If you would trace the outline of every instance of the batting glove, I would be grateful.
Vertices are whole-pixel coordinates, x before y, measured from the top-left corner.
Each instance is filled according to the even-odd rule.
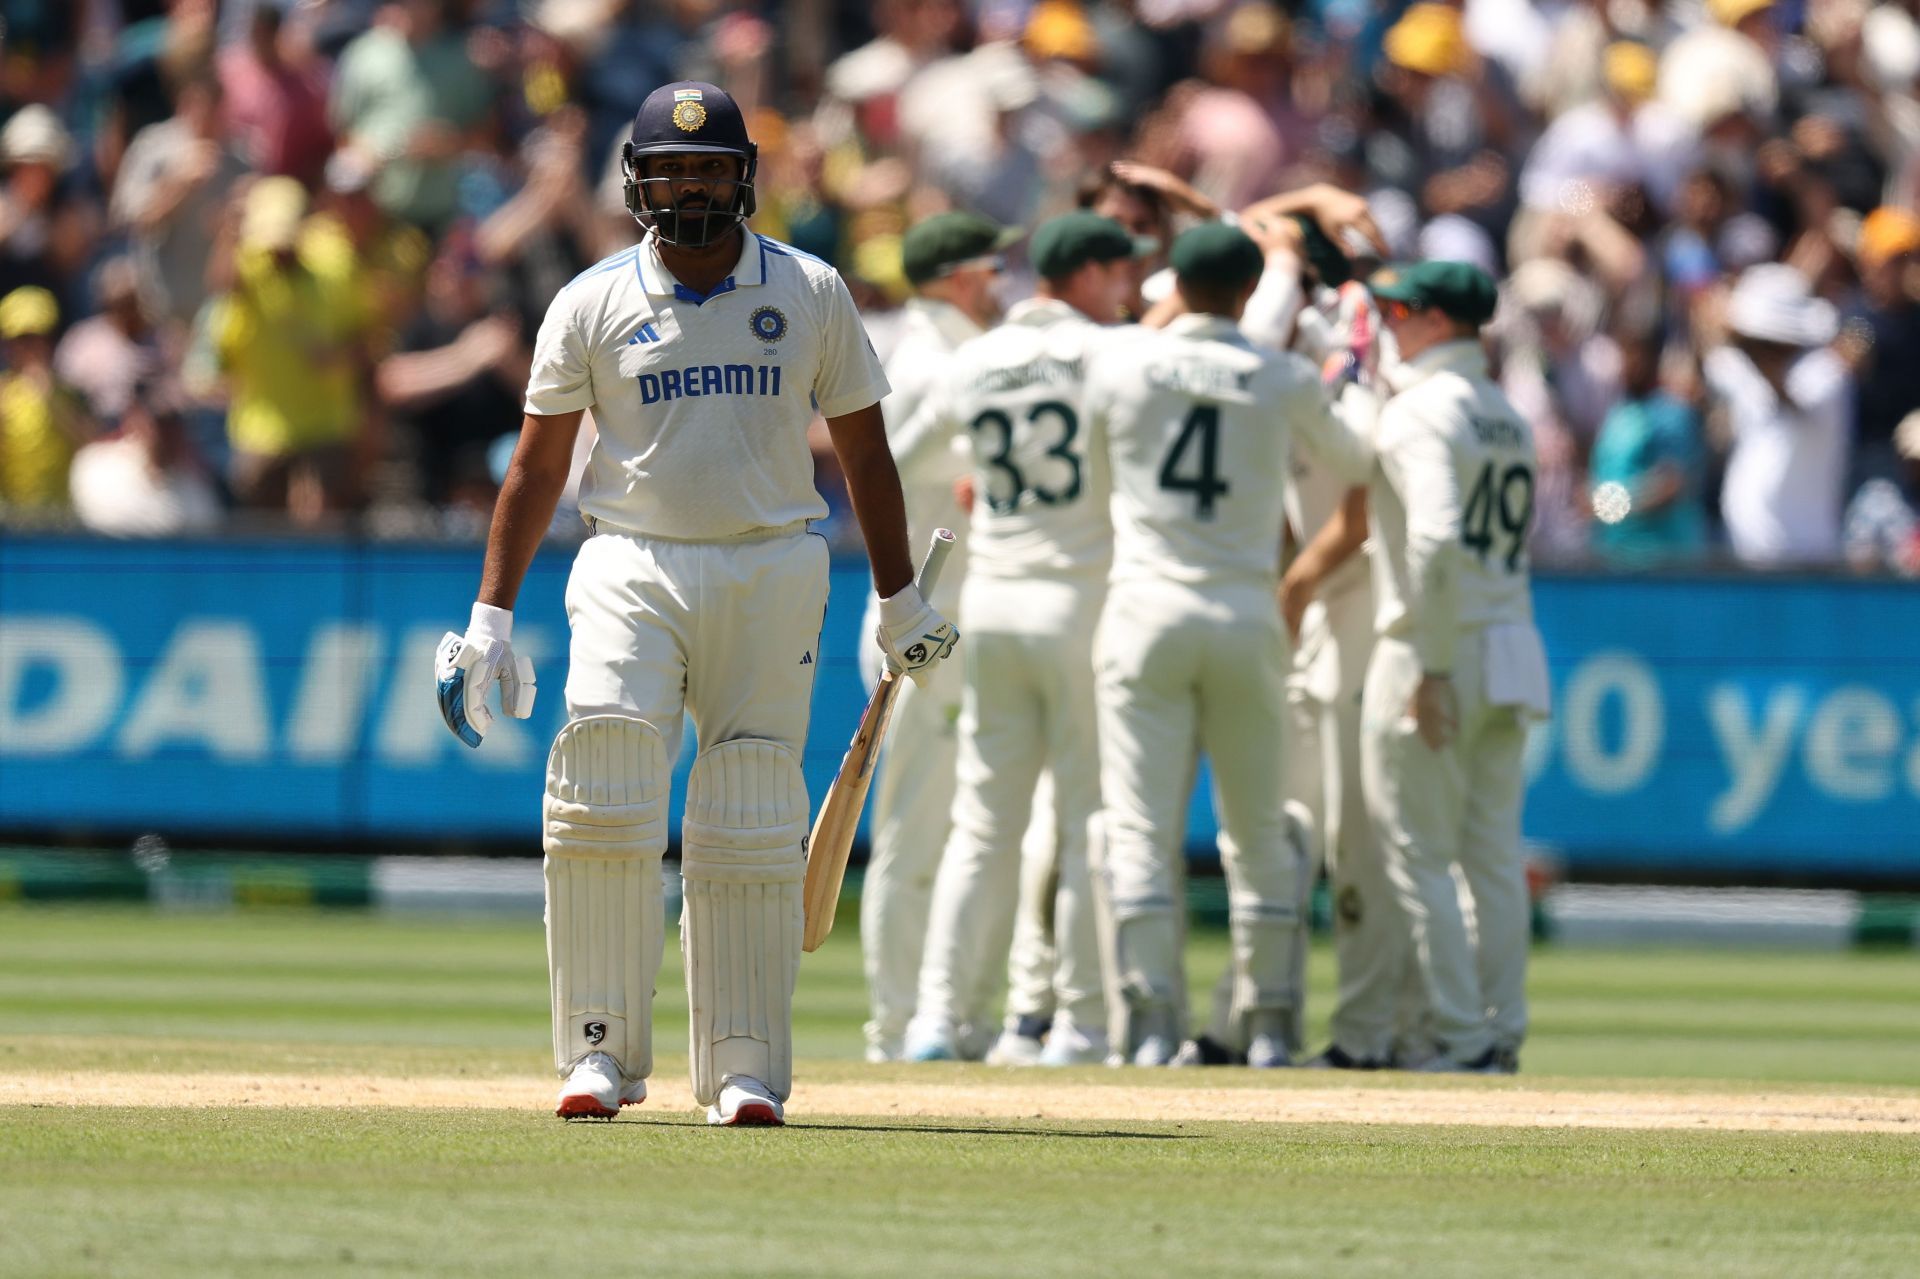
[[[523,720],[531,715],[537,689],[531,659],[513,655],[510,642],[512,611],[475,602],[466,636],[448,632],[436,647],[435,672],[439,708],[448,727],[469,747],[478,748],[495,718],[486,698],[494,684],[499,684],[501,709],[508,715]]]
[[[925,685],[934,666],[951,654],[959,638],[958,630],[926,602],[917,586],[910,583],[893,596],[880,601],[880,624],[876,632],[876,639],[885,656],[887,668],[896,674],[905,673],[921,686]]]

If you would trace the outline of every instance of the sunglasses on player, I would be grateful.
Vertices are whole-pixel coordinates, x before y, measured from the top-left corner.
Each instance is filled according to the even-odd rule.
[[[1425,309],[1424,304],[1417,301],[1395,300],[1381,300],[1381,310],[1384,318],[1395,321],[1405,321],[1414,314]]]

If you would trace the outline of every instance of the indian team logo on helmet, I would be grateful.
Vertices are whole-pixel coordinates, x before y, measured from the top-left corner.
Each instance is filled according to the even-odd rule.
[[[672,122],[684,132],[697,132],[707,121],[707,113],[703,103],[703,92],[698,89],[681,89],[674,92],[674,105],[671,115]]]
[[[764,306],[755,310],[750,316],[750,325],[754,336],[764,342],[773,343],[780,341],[787,333],[787,320],[782,311],[772,306]]]

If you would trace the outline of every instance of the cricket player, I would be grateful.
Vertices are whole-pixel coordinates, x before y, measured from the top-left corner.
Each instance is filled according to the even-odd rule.
[[[1172,1065],[1184,1042],[1186,1014],[1179,870],[1192,773],[1203,749],[1211,759],[1221,811],[1233,958],[1232,1021],[1252,1066],[1289,1064],[1288,1030],[1303,995],[1299,981],[1312,867],[1308,850],[1290,827],[1275,769],[1285,754],[1288,644],[1276,601],[1289,453],[1295,439],[1349,475],[1365,474],[1366,444],[1330,412],[1316,371],[1301,358],[1256,350],[1236,325],[1266,265],[1260,248],[1238,228],[1211,222],[1183,233],[1171,255],[1184,314],[1102,354],[1089,376],[1088,415],[1111,458],[1115,549],[1111,583],[1096,642],[1104,857],[1122,993],[1119,1053],[1138,1065]]]
[[[1536,468],[1532,433],[1489,376],[1478,330],[1496,310],[1496,285],[1482,270],[1465,263],[1432,261],[1376,273],[1368,284],[1401,357],[1376,432],[1377,465],[1368,491],[1378,632],[1362,703],[1362,766],[1367,805],[1387,856],[1388,872],[1408,914],[1439,1053],[1426,1069],[1499,1073],[1514,1072],[1527,1025],[1524,984],[1531,918],[1520,844],[1523,748],[1529,718],[1548,713],[1548,667],[1531,608],[1527,543],[1533,517]],[[1478,945],[1466,927],[1454,873],[1457,865],[1470,891]]]
[[[959,668],[941,665],[922,689],[909,685],[899,693],[872,790],[870,858],[861,895],[861,937],[872,1016],[865,1026],[867,1059],[876,1063],[901,1059],[905,1029],[914,1011],[934,878],[950,829],[962,680]],[[906,428],[962,343],[981,334],[1000,314],[997,286],[1004,273],[1003,251],[1021,235],[976,215],[958,211],[937,214],[907,230],[902,246],[904,270],[916,293],[906,304],[901,337],[885,368],[893,390],[881,404],[906,500],[911,546],[925,545],[933,528],[948,527],[958,536],[931,602],[946,616],[956,619],[965,568],[966,512],[954,491],[968,470],[960,439],[929,430],[909,439]],[[863,666],[870,685],[878,679],[882,654],[874,647]],[[869,597],[868,630],[879,624],[878,595]]]
[[[1367,523],[1365,486],[1334,472],[1304,451],[1295,451],[1287,497],[1288,520],[1302,544],[1282,579],[1281,610],[1296,644],[1288,699],[1297,748],[1288,752],[1284,793],[1308,811],[1329,878],[1338,984],[1329,1045],[1306,1064],[1328,1069],[1377,1069],[1396,1063],[1396,1043],[1424,1019],[1425,1002],[1412,952],[1410,926],[1388,879],[1384,855],[1367,815],[1360,774],[1360,702],[1373,640],[1373,600],[1365,554]],[[1370,428],[1379,406],[1374,362],[1378,315],[1363,283],[1350,278],[1350,262],[1336,246],[1304,225],[1309,261],[1321,287],[1302,290],[1319,301],[1289,314],[1265,302],[1277,267],[1300,274],[1291,253],[1269,251],[1269,269],[1242,326],[1259,345],[1285,342],[1321,367],[1323,385],[1338,389],[1350,422]],[[1303,1028],[1296,1023],[1290,1045],[1297,1048]]]
[[[644,1098],[652,1063],[651,1005],[665,934],[661,879],[670,773],[687,711],[699,735],[681,834],[692,1088],[712,1124],[781,1124],[791,1085],[791,1000],[802,932],[801,891],[810,810],[800,767],[827,585],[828,549],[807,527],[828,510],[814,488],[806,435],[816,407],[827,422],[866,541],[882,603],[878,640],[893,668],[923,680],[952,649],[958,634],[913,588],[902,497],[879,406],[889,387],[835,270],[781,243],[749,234],[757,155],[736,102],[710,83],[678,82],[653,91],[640,108],[623,155],[627,208],[646,231],[640,243],[591,267],[554,298],[537,339],[520,440],[495,511],[480,590],[465,637],[448,635],[436,657],[440,702],[450,728],[477,747],[493,719],[486,699],[496,683],[505,713],[526,718],[534,696],[531,665],[511,652],[512,605],[559,496],[582,413],[591,407],[598,427],[578,501],[591,532],[573,566],[565,597],[572,631],[565,725],[551,749],[543,810],[548,942],[559,1116],[609,1118]]]
[[[970,619],[952,836],[938,871],[916,1010],[905,1045],[912,1061],[958,1057],[960,1028],[983,1023],[1009,954],[1021,866],[1021,844],[1042,770],[1053,775],[1058,890],[1054,899],[1054,1010],[1041,1064],[1097,1063],[1107,1056],[1106,1005],[1088,857],[1089,827],[1099,808],[1091,641],[1112,551],[1105,469],[1083,418],[1081,400],[1087,364],[1132,288],[1132,261],[1157,247],[1099,215],[1080,210],[1046,222],[1033,234],[1029,253],[1040,282],[1037,295],[1012,307],[1004,324],[959,349],[950,375],[926,410],[931,429],[963,428],[971,439],[976,496],[962,614]]]

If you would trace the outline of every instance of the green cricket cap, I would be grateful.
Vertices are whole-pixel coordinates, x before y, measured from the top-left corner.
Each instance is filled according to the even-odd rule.
[[[1204,288],[1236,289],[1259,278],[1264,268],[1264,254],[1251,237],[1236,227],[1223,222],[1215,221],[1193,226],[1175,239],[1170,256],[1171,265],[1180,281]]]
[[[934,215],[918,223],[908,230],[902,240],[903,271],[909,283],[918,286],[936,278],[957,265],[997,254],[1019,239],[1022,233],[1018,228],[1004,228],[989,219],[968,212],[952,211]]]
[[[1369,291],[1377,298],[1438,310],[1458,321],[1478,325],[1492,318],[1498,303],[1497,285],[1485,271],[1473,264],[1455,261],[1425,261],[1412,264],[1384,267],[1368,280]]]
[[[1058,279],[1071,275],[1085,264],[1149,256],[1159,248],[1158,241],[1150,237],[1133,237],[1115,220],[1084,210],[1079,210],[1052,219],[1042,224],[1032,235],[1029,257],[1036,272],[1043,279]]]

